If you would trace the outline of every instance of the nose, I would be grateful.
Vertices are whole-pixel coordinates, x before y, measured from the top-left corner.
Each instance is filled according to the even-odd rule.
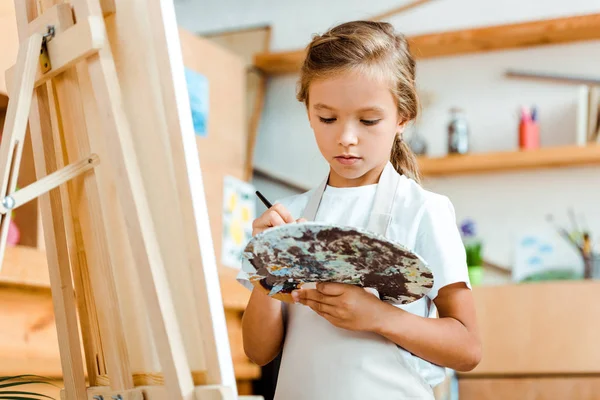
[[[347,147],[358,144],[358,134],[355,128],[349,124],[343,127],[338,136],[338,142],[342,147]]]

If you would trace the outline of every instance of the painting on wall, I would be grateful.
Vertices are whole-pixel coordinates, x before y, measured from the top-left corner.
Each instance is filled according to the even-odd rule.
[[[204,75],[185,67],[185,75],[189,97],[194,129],[196,135],[202,137],[206,137],[208,133],[209,95],[209,85],[208,80]]]
[[[223,227],[222,250],[221,260],[223,265],[233,268],[241,268],[242,253],[245,247],[252,237],[252,222],[255,218],[256,208],[254,196],[254,186],[246,182],[227,175],[224,180],[223,215]]]
[[[583,269],[583,264],[578,254],[557,234],[553,232],[531,230],[530,232],[523,232],[517,236],[514,249],[514,262],[512,272],[512,279],[517,282],[559,279],[580,279]]]

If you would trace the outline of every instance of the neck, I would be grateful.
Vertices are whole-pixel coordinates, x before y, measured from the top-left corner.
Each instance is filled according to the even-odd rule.
[[[328,183],[330,186],[343,188],[344,187],[355,187],[369,185],[378,183],[381,175],[387,163],[376,167],[370,170],[362,176],[355,178],[346,178],[341,176],[335,172],[333,168],[330,168],[330,173]]]

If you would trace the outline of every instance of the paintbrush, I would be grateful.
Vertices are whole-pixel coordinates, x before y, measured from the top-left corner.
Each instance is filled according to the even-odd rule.
[[[554,220],[554,216],[552,214],[548,214],[546,217],[547,221],[551,223],[560,235],[564,238],[576,248],[577,250],[582,251],[582,249],[580,245],[575,241],[573,239],[567,230],[557,225]]]
[[[270,202],[257,190],[255,193],[267,208],[270,209],[272,206],[271,202]]]
[[[585,257],[589,257],[591,253],[591,240],[590,236],[588,232],[584,232],[583,235],[583,243],[582,250]]]
[[[575,216],[575,212],[571,206],[568,211],[569,216],[571,220],[571,222],[573,226],[573,230],[575,233],[575,239],[579,244],[582,239],[582,231],[579,229],[577,221]]]

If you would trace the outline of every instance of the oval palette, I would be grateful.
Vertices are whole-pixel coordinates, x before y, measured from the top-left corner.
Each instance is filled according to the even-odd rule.
[[[401,304],[407,304],[419,299],[428,293],[433,285],[433,275],[423,259],[403,246],[378,235],[360,229],[313,222],[284,225],[269,229],[251,239],[246,247],[243,256],[257,271],[249,278],[253,285],[262,287],[270,296],[289,293],[309,282],[334,282],[350,284],[376,289],[379,293],[381,300]]]

